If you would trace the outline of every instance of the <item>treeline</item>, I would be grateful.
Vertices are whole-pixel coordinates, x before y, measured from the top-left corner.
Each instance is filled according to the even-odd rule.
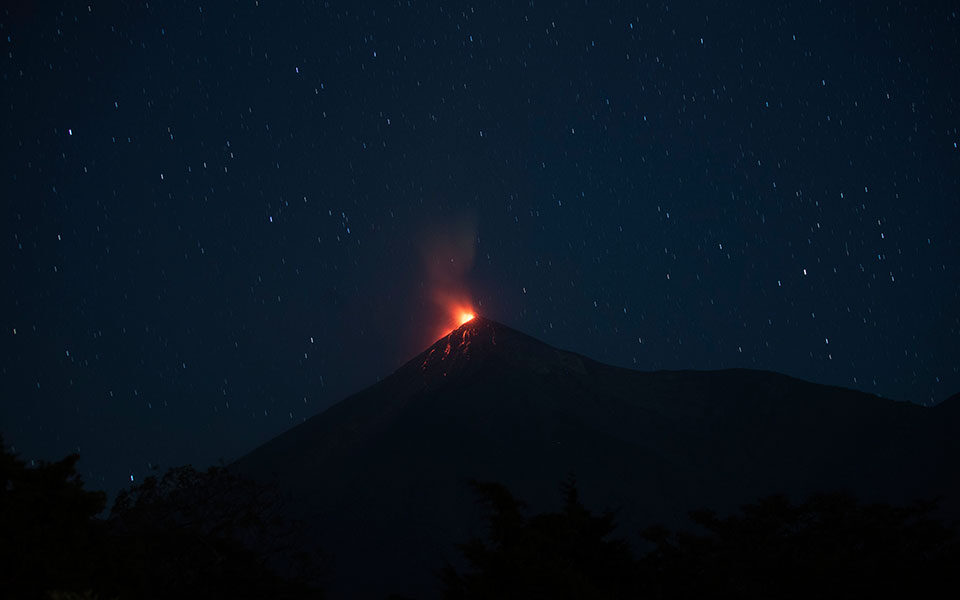
[[[457,568],[449,564],[439,572],[438,591],[449,600],[487,599],[750,598],[764,599],[918,597],[960,587],[960,546],[956,528],[935,517],[935,504],[896,506],[862,503],[841,494],[817,495],[797,504],[781,496],[768,497],[725,517],[706,510],[691,513],[694,531],[674,531],[659,527],[642,532],[646,545],[639,554],[623,539],[615,537],[615,514],[587,510],[572,479],[561,486],[561,508],[556,512],[529,515],[523,503],[499,483],[472,483],[487,512],[487,534],[459,545],[464,562]],[[273,489],[238,477],[218,466],[203,472],[178,466],[120,493],[107,518],[101,518],[107,498],[103,492],[85,490],[76,470],[77,455],[31,467],[3,447],[0,457],[0,597],[13,599],[86,600],[174,598],[321,598],[327,557],[298,551],[304,545],[294,538],[298,525],[285,517],[283,498]],[[369,565],[370,577],[377,577],[377,565]]]
[[[697,530],[685,532],[656,527],[642,532],[648,549],[636,557],[625,540],[612,537],[615,527],[614,513],[593,514],[583,506],[572,480],[562,486],[563,506],[559,512],[526,516],[521,502],[499,483],[473,483],[488,512],[488,535],[459,546],[469,566],[459,571],[448,565],[441,574],[447,600],[502,598],[530,599],[637,598],[667,599],[704,598],[772,599],[932,597],[960,587],[960,549],[956,527],[934,517],[935,503],[900,507],[883,504],[863,504],[844,494],[820,494],[796,504],[782,496],[772,496],[742,507],[738,514],[722,517],[707,509],[690,513]]]
[[[103,492],[85,490],[75,467],[79,457],[73,454],[59,461],[30,467],[4,447],[0,456],[0,597],[12,599],[87,600],[175,598],[323,598],[318,584],[323,560],[297,552],[289,540],[297,525],[284,519],[282,498],[274,490],[234,476],[221,466],[200,472],[190,467],[173,468],[119,494],[107,518],[98,517],[105,510],[106,496]]]

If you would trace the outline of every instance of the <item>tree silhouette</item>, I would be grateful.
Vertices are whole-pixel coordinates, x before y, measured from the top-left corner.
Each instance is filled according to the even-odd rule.
[[[171,468],[160,476],[149,476],[139,484],[119,493],[110,514],[113,531],[119,535],[133,532],[139,535],[150,533],[179,531],[211,538],[225,538],[240,541],[266,555],[281,552],[287,548],[283,540],[291,534],[293,526],[283,516],[283,499],[276,489],[240,477],[221,467],[211,467],[204,472],[187,465]]]
[[[64,589],[82,590],[91,584],[89,572],[96,567],[95,558],[87,549],[102,546],[103,532],[92,520],[104,509],[106,498],[105,493],[84,491],[82,479],[75,471],[79,455],[72,454],[54,463],[40,462],[34,467],[29,467],[16,455],[8,451],[0,436],[0,588],[8,598],[43,598],[47,590]]]
[[[512,496],[504,486],[496,483],[472,482],[472,486],[488,512],[489,534],[486,540],[477,538],[459,546],[473,570],[460,574],[449,564],[443,571],[444,597],[450,599],[507,598],[630,598],[635,587],[634,562],[626,541],[608,538],[615,528],[613,513],[594,515],[582,505],[573,479],[562,485],[563,505],[560,512],[525,517],[523,503]]]
[[[185,466],[170,469],[160,477],[150,476],[141,483],[119,494],[110,515],[110,530],[116,543],[124,549],[124,560],[118,561],[113,577],[143,597],[159,596],[188,589],[198,597],[285,598],[320,597],[318,583],[321,573],[316,558],[297,552],[287,541],[297,526],[284,517],[282,497],[273,488],[236,476],[223,467],[212,467],[205,471]],[[274,573],[277,568],[284,569],[284,578]],[[130,570],[129,562],[138,567]]]
[[[76,473],[77,454],[56,462],[31,467],[7,450],[0,441],[0,597],[21,599],[202,598],[322,598],[317,582],[317,562],[311,557],[293,554],[284,540],[295,525],[283,519],[281,498],[270,488],[242,479],[217,466],[201,473],[188,466],[171,469],[160,477],[151,477],[119,495],[108,520],[97,517],[105,507],[105,494],[84,490],[81,478]],[[274,567],[282,564],[285,570],[281,577]],[[292,569],[299,562],[301,570]]]
[[[689,514],[699,531],[673,531],[660,526],[643,532],[652,549],[635,561],[625,541],[609,538],[614,529],[613,514],[593,515],[581,504],[573,481],[563,485],[563,510],[529,517],[524,514],[524,505],[499,483],[472,483],[488,514],[489,533],[486,539],[474,539],[458,546],[471,568],[462,574],[448,564],[441,574],[445,599],[530,598],[651,598],[666,599],[721,598],[770,599],[920,597],[942,590],[957,589],[960,551],[956,529],[933,516],[937,505],[929,503],[901,507],[882,504],[863,504],[844,494],[817,494],[796,505],[783,496],[771,496],[741,507],[740,512],[723,518],[708,509]]]
[[[783,496],[772,496],[742,507],[740,513],[721,518],[708,509],[691,513],[692,520],[704,530],[699,533],[670,532],[663,528],[649,529],[644,536],[657,547],[642,559],[644,579],[650,596],[660,598],[727,597],[750,598],[857,598],[893,596],[916,597],[948,585],[955,589],[958,548],[955,529],[932,517],[935,505],[927,503],[902,508],[883,504],[864,505],[844,494],[821,494],[795,505]]]

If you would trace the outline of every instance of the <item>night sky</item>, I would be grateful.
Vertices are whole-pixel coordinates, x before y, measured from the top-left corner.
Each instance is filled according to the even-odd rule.
[[[645,370],[757,368],[925,404],[940,402],[960,386],[960,3],[790,3],[594,3],[280,2],[5,2],[0,12],[2,263],[0,286],[0,432],[22,457],[53,460],[78,450],[87,486],[114,491],[160,467],[229,461],[392,371],[447,331],[461,306],[599,361]]]

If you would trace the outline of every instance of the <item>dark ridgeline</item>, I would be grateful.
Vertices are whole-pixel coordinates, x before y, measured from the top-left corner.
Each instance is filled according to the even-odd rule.
[[[941,511],[950,516],[960,515],[960,486],[954,472],[960,452],[960,403],[956,397],[932,409],[855,391],[814,384],[775,373],[749,370],[642,372],[613,367],[550,346],[493,321],[478,317],[449,334],[385,379],[259,447],[230,467],[240,474],[278,485],[293,498],[291,517],[304,520],[302,545],[316,544],[334,556],[333,577],[327,589],[333,597],[383,597],[392,592],[426,598],[439,595],[438,570],[446,563],[463,566],[456,545],[481,534],[485,524],[468,480],[498,481],[537,512],[557,509],[557,484],[574,473],[586,506],[617,509],[617,534],[641,548],[640,532],[651,525],[684,526],[689,510],[707,507],[723,514],[776,492],[800,502],[814,492],[846,492],[862,500],[899,504],[942,496]]]

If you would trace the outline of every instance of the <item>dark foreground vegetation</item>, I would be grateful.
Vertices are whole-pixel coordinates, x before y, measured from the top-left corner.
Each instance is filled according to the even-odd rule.
[[[474,487],[488,514],[488,534],[460,545],[465,567],[448,566],[440,572],[438,585],[447,599],[702,598],[847,598],[920,597],[938,590],[957,590],[960,547],[955,527],[935,518],[933,504],[904,507],[862,503],[840,494],[817,495],[797,504],[778,496],[763,499],[727,517],[703,510],[690,514],[698,530],[684,533],[654,527],[642,533],[647,546],[637,555],[625,540],[614,537],[615,514],[594,514],[582,504],[574,481],[561,485],[562,507],[558,512],[528,515],[522,503],[500,484],[475,482]],[[75,470],[77,455],[31,467],[5,449],[0,454],[0,597],[13,599],[240,598],[320,598],[324,559],[296,552],[290,538],[297,526],[284,518],[281,498],[267,487],[238,478],[219,466],[200,473],[190,467],[175,468],[120,493],[108,517],[102,519],[106,495],[86,490]],[[371,578],[376,576],[377,565],[370,565]]]
[[[10,599],[48,599],[259,598],[322,598],[315,584],[321,562],[293,551],[286,541],[296,525],[283,520],[281,498],[269,488],[237,478],[218,466],[201,473],[188,466],[171,469],[160,477],[151,477],[119,495],[107,518],[100,518],[107,498],[103,492],[85,490],[75,468],[78,456],[73,454],[57,462],[30,467],[4,447],[0,456],[0,597]],[[283,577],[273,567],[282,566]]]
[[[960,551],[956,529],[933,517],[934,503],[904,507],[861,503],[843,494],[818,494],[797,505],[778,495],[742,507],[738,514],[722,517],[709,510],[692,512],[698,532],[675,532],[659,527],[642,532],[649,548],[636,558],[625,540],[610,537],[615,528],[614,513],[593,514],[585,508],[572,481],[562,485],[563,505],[560,512],[525,516],[522,503],[497,483],[473,483],[488,512],[489,533],[486,539],[473,539],[459,547],[471,567],[462,573],[449,566],[441,574],[446,599],[515,598],[537,599],[612,598],[745,598],[768,599],[934,597],[934,591],[955,590],[960,582]]]

